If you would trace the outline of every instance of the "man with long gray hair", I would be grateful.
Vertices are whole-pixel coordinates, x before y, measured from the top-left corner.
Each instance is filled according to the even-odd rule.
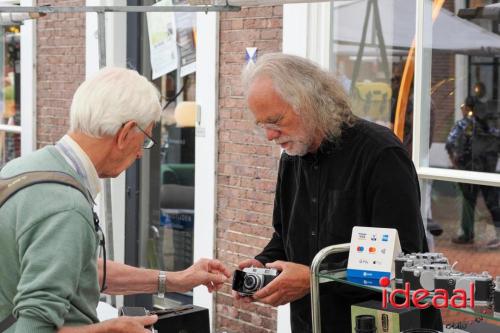
[[[96,312],[101,290],[107,294],[162,293],[166,291],[185,292],[199,285],[205,285],[211,291],[219,289],[231,273],[217,260],[202,259],[184,271],[170,272],[137,268],[111,261],[97,260],[99,226],[92,205],[101,188],[99,178],[116,177],[142,156],[144,150],[154,145],[151,135],[154,123],[160,119],[161,108],[157,89],[145,78],[135,71],[121,68],[106,68],[80,85],[73,98],[70,114],[70,132],[54,145],[47,146],[31,154],[14,160],[5,165],[0,172],[0,178],[23,177],[29,172],[54,171],[71,177],[77,185],[73,187],[58,183],[40,183],[21,189],[0,206],[0,282],[0,332],[9,326],[6,332],[63,332],[67,333],[88,332],[148,332],[144,327],[152,324],[157,320],[157,316],[133,317],[121,317],[99,323]]]
[[[309,267],[318,251],[330,245],[350,242],[352,227],[359,226],[394,228],[398,230],[404,252],[419,252],[428,250],[420,212],[419,184],[413,164],[399,140],[386,128],[353,116],[343,88],[332,75],[306,59],[295,56],[276,53],[262,56],[254,66],[246,67],[242,77],[247,103],[256,123],[265,133],[266,138],[280,145],[283,150],[279,167],[273,217],[274,232],[270,241],[260,254],[239,264],[240,269],[250,266],[276,268],[282,273],[264,288],[249,297],[234,296],[244,302],[257,301],[275,306],[291,303],[291,324],[293,332],[312,332],[309,290]],[[322,285],[321,296],[321,314],[323,331],[351,332],[350,308],[352,304],[371,299],[380,300],[380,295],[346,285]],[[440,316],[434,309],[428,309],[422,327],[442,328]],[[346,255],[336,255],[329,260],[330,268],[345,267]]]

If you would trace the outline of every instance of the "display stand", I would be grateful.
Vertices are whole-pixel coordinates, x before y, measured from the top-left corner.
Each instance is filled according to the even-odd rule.
[[[313,333],[321,333],[321,325],[319,287],[320,282],[333,281],[348,284],[353,286],[382,293],[382,287],[370,286],[355,283],[347,280],[345,270],[338,270],[331,272],[326,272],[320,271],[320,267],[326,257],[333,254],[349,252],[350,243],[345,243],[326,247],[319,251],[313,260],[310,271],[311,309]],[[490,306],[477,306],[473,308],[458,308],[448,307],[447,309],[467,314],[473,318],[482,318],[498,322],[500,322],[500,313],[495,313]],[[387,289],[395,288],[393,282]],[[331,331],[335,333],[335,330]]]

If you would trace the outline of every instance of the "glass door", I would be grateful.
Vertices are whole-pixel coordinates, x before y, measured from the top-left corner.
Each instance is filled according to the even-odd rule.
[[[196,74],[195,70],[196,60],[196,13],[159,13],[163,16],[144,16],[143,33],[143,53],[142,66],[144,74],[152,73],[152,81],[161,93],[163,111],[159,122],[152,131],[157,145],[145,153],[140,163],[139,179],[140,189],[139,201],[138,254],[138,264],[143,267],[168,271],[182,271],[193,264],[194,232],[195,215],[194,210],[195,178],[195,127],[196,109],[195,100]],[[159,308],[166,308],[193,303],[193,292],[183,293],[167,293],[163,299],[153,296],[152,305]],[[174,57],[165,58],[162,52],[167,52]],[[183,1],[173,1],[172,4],[183,4]],[[162,48],[167,44],[171,46],[167,50]],[[164,0],[160,3],[170,5]]]
[[[9,161],[20,156],[21,150],[20,97],[20,25],[13,25],[11,26],[1,26],[0,29],[0,168]]]

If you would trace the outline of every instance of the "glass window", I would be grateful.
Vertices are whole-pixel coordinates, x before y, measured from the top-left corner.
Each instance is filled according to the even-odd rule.
[[[195,70],[196,60],[196,14],[177,12],[171,17],[175,24],[177,68],[152,80],[162,95],[163,110],[160,121],[154,129],[153,134],[158,145],[150,151],[142,163],[145,168],[141,176],[141,187],[143,195],[141,207],[143,219],[142,224],[141,264],[146,267],[168,271],[182,271],[193,264],[194,229],[195,217],[194,211],[195,175],[195,123],[196,113],[195,98],[196,76]],[[192,304],[192,290],[185,293],[167,293],[163,300],[153,296],[153,305],[160,308],[177,306],[185,304]],[[162,68],[158,62],[152,61],[152,71],[155,75],[159,73],[155,69]],[[174,4],[186,4],[185,0],[176,0]]]
[[[498,173],[499,143],[498,64],[500,53],[500,37],[498,33],[498,23],[482,16],[483,11],[476,9],[492,4],[497,1],[459,1],[445,0],[439,8],[439,1],[425,1],[422,49],[423,61],[421,72],[422,86],[420,123],[422,136],[419,140],[421,153],[418,163],[421,167],[462,170],[467,172],[461,174],[465,181],[476,172]],[[499,185],[489,186],[460,182],[428,181],[420,179],[425,190],[422,194],[423,216],[434,232],[442,228],[443,234],[429,237],[434,251],[445,253],[451,263],[458,261],[456,269],[464,273],[488,271],[493,277],[500,275],[495,259],[500,248],[500,224]],[[444,323],[463,322],[471,319],[452,312],[443,311]],[[488,176],[481,176],[482,181],[489,181]]]
[[[500,41],[498,21],[477,16],[484,12],[470,9],[492,4],[498,1],[462,1],[458,0],[409,2],[404,0],[362,0],[358,1],[332,1],[332,20],[331,69],[340,79],[351,98],[354,113],[363,118],[393,128],[411,155],[413,146],[413,127],[415,60],[416,53],[423,50],[423,67],[418,75],[422,80],[424,94],[414,101],[421,103],[419,123],[423,138],[415,137],[421,145],[419,166],[499,173],[500,113],[500,77],[499,73]],[[458,261],[456,268],[464,272],[477,272],[488,271],[493,277],[500,275],[500,271],[495,259],[500,248],[500,217],[499,196],[500,186],[422,180],[422,214],[429,228],[444,230],[440,236],[429,236],[431,250],[444,253],[452,262]],[[417,6],[423,2],[424,14],[424,40],[420,50],[415,49]],[[457,316],[456,312],[443,311],[445,323],[468,320],[468,316]],[[497,10],[495,18],[500,16],[500,6],[489,10]]]
[[[178,271],[186,269],[193,264],[193,235],[195,219],[194,212],[194,181],[195,159],[195,120],[193,104],[184,102],[174,102],[165,105],[160,124],[160,132],[161,140],[159,165],[160,175],[160,212],[159,221],[151,222],[158,228],[159,236],[158,243],[161,247],[155,246],[153,251],[158,251],[158,267],[168,271]],[[182,89],[184,101],[194,101],[195,74],[193,73],[177,80],[177,74],[170,74],[160,78],[162,93],[170,102]],[[188,303],[192,303],[192,292],[183,294],[171,293],[167,297],[173,305]]]
[[[0,126],[0,168],[9,161],[19,156],[21,151],[20,134],[20,51],[20,28],[17,24],[12,26],[4,26],[0,27]]]
[[[333,1],[332,10],[332,53],[331,70],[336,73],[350,95],[354,113],[362,118],[376,122],[391,128],[394,126],[395,115],[401,83],[404,65],[410,51],[415,32],[415,7],[403,0],[380,1],[370,0],[361,1]],[[410,100],[408,107],[410,111],[407,116],[411,119],[411,111],[412,89],[409,87],[404,90]],[[406,124],[411,127],[411,121]],[[414,79],[412,74],[409,79]]]
[[[431,123],[428,136],[430,145],[429,166],[433,167],[493,173],[498,173],[498,155],[500,148],[500,131],[499,124],[500,106],[499,101],[500,39],[498,23],[476,8],[487,6],[497,1],[453,1],[449,0],[444,2],[432,28],[432,43],[423,42],[432,46],[428,48],[432,55],[423,66],[432,66],[430,82]],[[430,35],[423,35],[430,41]]]

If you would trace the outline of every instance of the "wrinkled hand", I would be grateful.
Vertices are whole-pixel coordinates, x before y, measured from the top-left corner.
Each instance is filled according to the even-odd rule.
[[[103,332],[116,333],[151,333],[151,330],[144,328],[155,323],[159,318],[155,315],[150,316],[141,316],[135,317],[123,316],[118,318],[105,321],[101,323],[103,327]]]
[[[218,260],[204,259],[200,259],[194,264],[182,272],[184,292],[190,290],[200,285],[205,285],[210,293],[211,292],[219,290],[231,275],[230,271]]]
[[[254,267],[263,268],[264,266],[261,262],[255,259],[248,259],[243,261],[238,265],[238,269],[241,270],[248,267]],[[233,297],[238,301],[245,303],[250,303],[254,300],[250,297],[246,296],[241,296],[240,294],[233,290],[232,293]]]
[[[308,266],[284,261],[277,261],[266,265],[267,268],[274,268],[282,272],[278,276],[265,287],[254,294],[252,298],[256,301],[274,306],[282,305],[301,298],[308,294],[310,289],[310,270]]]

